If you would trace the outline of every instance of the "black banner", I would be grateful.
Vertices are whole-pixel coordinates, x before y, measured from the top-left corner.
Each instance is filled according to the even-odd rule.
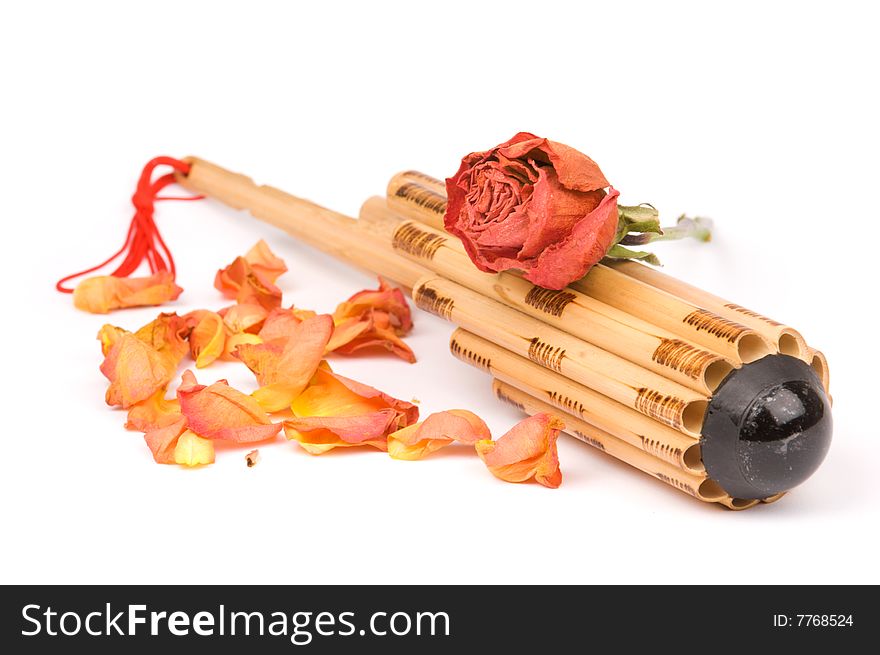
[[[366,648],[392,652],[448,652],[463,645],[512,652],[584,651],[610,643],[623,648],[638,644],[699,644],[702,652],[740,646],[754,653],[771,647],[801,644],[839,646],[862,644],[866,635],[877,633],[876,603],[870,600],[873,589],[837,587],[546,587],[374,586],[170,587],[24,586],[4,587],[0,618],[5,652],[63,652],[80,647],[91,653],[115,653],[131,645],[161,648],[162,655],[216,645],[221,641],[247,648],[249,652],[355,652]]]

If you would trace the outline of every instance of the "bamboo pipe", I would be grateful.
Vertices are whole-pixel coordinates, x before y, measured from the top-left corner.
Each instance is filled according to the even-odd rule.
[[[670,428],[597,392],[591,390],[559,374],[555,373],[463,329],[459,327],[450,338],[450,349],[454,356],[470,365],[490,373],[497,379],[528,392],[535,390],[536,395],[559,409],[603,430],[639,449],[682,469],[696,473],[703,470],[698,440]]]
[[[496,378],[493,382],[493,391],[498,399],[509,404],[530,415],[543,412],[558,416],[565,424],[564,432],[648,474],[661,481],[702,501],[722,504],[733,509],[742,509],[755,505],[757,501],[734,500],[722,491],[718,485],[703,473],[692,473],[662,460],[621,440],[609,433],[540,400],[533,394],[508,384]]]
[[[446,279],[434,276],[420,279],[413,288],[412,297],[417,306],[451,322],[499,346],[600,393],[649,417],[695,438],[699,438],[709,398],[564,332]]]
[[[732,369],[732,364],[721,356],[694,345],[674,334],[573,290],[552,291],[534,285],[511,273],[487,274],[475,268],[458,240],[413,220],[401,222],[394,233],[392,243],[395,250],[437,274],[545,322],[676,382],[705,394],[711,393]]]
[[[802,335],[796,330],[667,275],[649,266],[635,262],[620,261],[610,264],[613,268],[646,284],[651,288],[664,291],[697,309],[751,329],[772,345],[779,352],[801,358],[809,363],[811,354]],[[393,177],[388,187],[390,199],[392,189],[397,197],[394,204],[396,210],[412,217],[420,216],[428,224],[443,230],[442,213],[437,213],[440,205],[435,199],[430,202],[418,201],[423,195],[419,187],[445,199],[445,182],[420,172],[411,170],[399,173]],[[690,317],[690,323],[707,325],[702,339],[696,338],[687,321],[681,327],[682,332],[672,328],[667,319],[657,318],[648,319],[695,342],[729,356],[725,351],[714,346],[706,340],[706,335],[714,329],[722,329],[719,321],[708,315],[697,314]],[[750,338],[744,348],[751,351],[755,344],[755,340]],[[598,298],[607,303],[614,294]],[[688,313],[681,314],[682,307],[678,309],[682,318],[687,317]],[[651,308],[654,303],[646,303],[645,307]],[[619,279],[615,278],[615,293]]]
[[[619,261],[609,265],[616,270],[641,281],[653,287],[658,288],[706,310],[750,327],[776,345],[779,352],[799,358],[809,363],[812,358],[803,336],[794,329],[679,280],[650,267],[635,262]]]
[[[600,301],[635,315],[722,355],[739,364],[752,362],[777,351],[776,341],[770,342],[753,329],[680,299],[675,296],[602,264],[598,264],[591,269],[585,277],[571,284],[570,287]]]
[[[446,210],[447,200],[445,184],[439,180],[417,171],[409,170],[398,174],[391,178],[387,187],[387,201],[390,209],[404,216],[416,219],[438,230],[444,230],[444,222],[443,218]]]
[[[251,178],[231,172],[204,160],[189,156],[191,168],[187,175],[177,175],[177,181],[192,192],[209,196],[235,209],[246,209],[255,217],[278,227],[300,240],[331,255],[409,287],[429,272],[416,263],[395,255],[388,247],[387,225],[377,224],[358,227],[357,220],[269,186],[257,186]]]
[[[827,394],[830,387],[830,379],[828,363],[826,357],[821,351],[813,348],[809,348],[808,355],[809,359],[809,363],[820,379]]]
[[[582,279],[571,284],[569,288],[645,320],[719,354],[738,364],[754,361],[777,351],[777,339],[768,340],[755,330],[739,322],[710,311],[606,266],[597,265]],[[418,171],[405,171],[394,176],[388,184],[388,204],[390,209],[408,218],[418,220],[443,231],[443,215],[446,209],[445,184]]]

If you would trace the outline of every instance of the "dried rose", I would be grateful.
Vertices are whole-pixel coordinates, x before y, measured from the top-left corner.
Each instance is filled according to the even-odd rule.
[[[278,276],[288,269],[283,261],[274,255],[262,239],[244,256],[237,257],[230,265],[218,271],[215,277],[215,287],[228,297],[234,299],[240,304],[256,303],[268,310],[280,307],[282,292],[274,283]]]
[[[521,482],[534,478],[539,484],[552,488],[558,487],[562,480],[556,444],[559,432],[565,426],[560,419],[545,413],[538,413],[521,421],[497,441],[485,440],[476,442],[475,447],[478,454],[493,475],[503,480],[511,482]]]
[[[547,288],[560,289],[582,276],[609,251],[618,227],[617,194],[594,161],[572,148],[522,131],[508,141],[488,151],[472,153],[464,157],[457,173],[446,181],[448,200],[445,222],[446,230],[460,238],[470,257],[481,270],[491,272],[519,269],[530,282]]]

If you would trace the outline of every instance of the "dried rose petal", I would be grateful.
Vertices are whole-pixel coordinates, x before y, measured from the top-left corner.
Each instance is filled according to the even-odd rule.
[[[290,337],[299,324],[303,322],[304,318],[302,318],[295,312],[294,308],[276,308],[271,311],[266,318],[262,327],[258,333],[261,339],[266,342],[278,339],[286,339]]]
[[[491,440],[491,434],[484,421],[468,410],[449,410],[429,415],[424,421],[401,429],[388,436],[388,451],[391,458],[403,460],[417,460],[456,441],[466,444],[473,444],[480,440]]]
[[[560,430],[564,428],[564,423],[554,416],[544,413],[538,413],[521,421],[497,441],[485,440],[476,442],[475,447],[478,454],[493,475],[503,480],[511,482],[522,482],[533,478],[540,484],[554,489],[561,484],[562,476],[559,466],[556,441]]]
[[[124,408],[128,408],[137,403],[146,399],[167,386],[176,373],[179,360],[165,353],[160,352],[133,334],[122,334],[110,349],[100,367],[101,371],[110,382],[106,395],[107,405],[120,405]]]
[[[236,304],[218,311],[218,314],[223,317],[224,324],[230,334],[235,334],[245,332],[255,333],[259,332],[268,314],[267,309],[256,303],[247,303],[243,304]]]
[[[105,357],[116,342],[123,334],[130,334],[129,331],[110,324],[105,324],[99,331],[97,338],[101,342],[102,352]]]
[[[148,398],[135,404],[130,407],[125,428],[131,430],[146,432],[169,425],[180,418],[180,405],[176,398],[169,399],[165,397],[166,390],[164,386]]]
[[[128,307],[159,305],[177,299],[183,290],[174,283],[173,275],[167,271],[162,271],[146,277],[131,277],[99,276],[86,279],[79,283],[73,293],[74,304],[79,309],[93,313],[107,313],[112,310]]]
[[[145,441],[150,449],[156,462],[162,464],[170,464],[175,463],[175,458],[174,454],[180,435],[186,431],[187,427],[186,417],[180,416],[177,420],[170,424],[147,432],[144,436]]]
[[[268,411],[278,411],[287,407],[305,389],[320,363],[332,331],[332,318],[326,314],[303,321],[295,326],[289,338],[276,340],[255,345],[240,345],[234,353],[254,372],[261,387],[252,396]]]
[[[260,456],[259,450],[256,449],[249,452],[245,457],[246,465],[250,468],[254,466],[259,462]]]
[[[258,335],[244,332],[227,336],[221,358],[227,361],[237,361],[238,359],[235,355],[236,349],[240,346],[247,344],[256,345],[264,342]]]
[[[274,283],[279,276],[288,270],[285,262],[274,254],[264,240],[260,239],[246,254],[244,258],[252,267],[256,271],[269,281]]]
[[[192,467],[202,465],[212,464],[215,460],[215,451],[213,441],[199,436],[190,430],[186,430],[179,437],[173,452],[173,459],[176,464]]]
[[[351,354],[362,349],[385,348],[410,363],[416,361],[412,351],[400,338],[412,329],[411,311],[400,289],[392,286],[380,277],[378,290],[365,290],[357,293],[337,307],[333,315],[336,328],[328,346],[328,352],[335,352],[341,354]]]
[[[336,447],[367,445],[386,450],[387,435],[418,420],[418,408],[411,404],[392,397],[371,387],[335,374],[327,368],[319,368],[309,387],[293,401],[291,408],[297,418],[285,422],[285,432],[288,438],[297,440],[311,454],[320,454]]]
[[[189,337],[190,349],[197,368],[203,368],[209,365],[223,353],[226,340],[226,331],[224,320],[219,314],[212,312],[206,312],[192,331]]]
[[[136,337],[152,347],[158,352],[169,358],[177,366],[190,348],[186,340],[192,329],[191,321],[184,317],[179,316],[175,313],[160,313],[157,318],[142,327],[134,333]]]
[[[285,434],[288,439],[298,441],[302,448],[313,455],[322,454],[337,447],[371,446],[384,451],[387,447],[387,435],[393,428],[397,421],[397,413],[392,409],[383,409],[371,413],[355,416],[321,416],[290,419],[283,422]]]
[[[245,257],[237,257],[232,263],[225,268],[218,271],[215,277],[215,287],[222,292],[225,296],[233,299],[240,304],[258,304],[268,310],[279,307],[281,303],[282,292],[269,277],[252,267]]]
[[[182,414],[187,418],[189,428],[200,436],[211,439],[220,439],[240,443],[261,441],[273,438],[279,431],[281,425],[273,423],[255,400],[251,397],[229,386],[225,379],[208,386],[198,384],[191,372],[187,371],[184,375],[184,380],[177,392]]]

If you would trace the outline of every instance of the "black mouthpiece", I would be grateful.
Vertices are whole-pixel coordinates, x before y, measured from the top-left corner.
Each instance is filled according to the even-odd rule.
[[[732,371],[715,392],[706,412],[701,443],[703,461],[710,478],[714,480],[732,497],[747,499],[763,499],[791,489],[803,482],[813,474],[825,458],[832,439],[832,423],[830,402],[819,378],[809,365],[798,359],[785,355],[770,355]]]

